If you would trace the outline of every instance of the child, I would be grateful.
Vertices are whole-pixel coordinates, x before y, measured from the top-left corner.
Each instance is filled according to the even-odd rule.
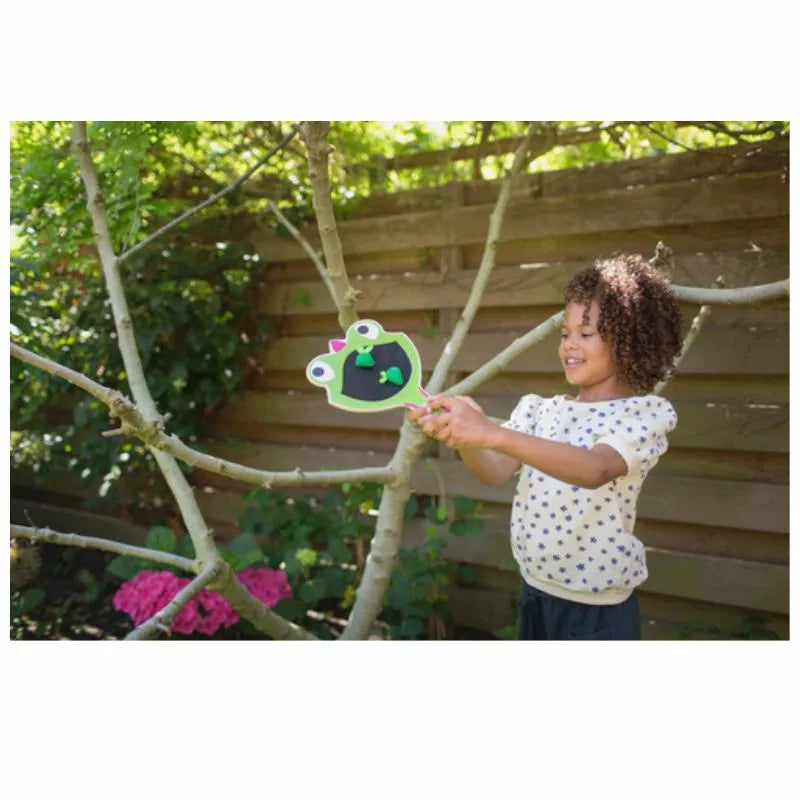
[[[501,484],[521,468],[513,502],[510,527],[512,551],[523,577],[519,631],[521,639],[640,639],[640,618],[635,588],[647,578],[644,547],[633,533],[637,500],[643,480],[667,448],[666,434],[674,428],[678,418],[669,402],[650,393],[658,382],[668,377],[681,346],[681,316],[676,298],[662,274],[639,255],[619,255],[603,261],[575,276],[567,285],[559,355],[567,382],[576,389],[576,396],[558,395],[548,398],[533,394],[522,396],[509,421],[498,427],[470,397],[438,395],[408,415],[429,435],[460,451],[461,460],[476,477],[488,484]]]

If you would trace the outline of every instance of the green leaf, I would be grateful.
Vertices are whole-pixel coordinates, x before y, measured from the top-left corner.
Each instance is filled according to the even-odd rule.
[[[465,566],[459,566],[457,570],[457,576],[459,581],[464,584],[474,584],[477,580],[477,576],[475,571],[473,568]]]
[[[416,639],[424,630],[424,624],[422,620],[418,618],[413,617],[403,619],[403,620],[397,630],[398,637],[402,639]]]
[[[186,535],[180,538],[177,550],[177,554],[184,557],[192,559],[195,557],[195,551],[193,543],[190,536]]]
[[[417,515],[419,508],[419,503],[418,499],[415,495],[411,495],[408,500],[406,504],[405,511],[405,518],[408,519],[412,518]]]
[[[124,580],[130,579],[147,567],[147,564],[141,558],[125,555],[115,557],[105,568],[114,575]]]
[[[177,546],[177,538],[173,530],[165,526],[154,526],[148,531],[145,544],[148,548],[164,552],[173,553]]]
[[[475,500],[457,494],[453,499],[454,504],[456,509],[459,514],[466,516],[473,514],[477,508],[477,504]]]
[[[260,550],[256,550],[240,556],[235,556],[234,570],[238,572],[259,563],[263,563],[265,559],[263,552]]]
[[[443,506],[437,506],[432,503],[425,508],[425,517],[431,522],[435,524],[441,524],[448,518],[447,509]]]
[[[293,622],[300,622],[304,616],[306,611],[307,605],[294,598],[284,598],[275,605],[273,610],[282,617]]]
[[[254,552],[261,554],[261,549],[253,533],[251,532],[244,532],[227,543],[225,549],[239,556],[251,555]]]
[[[463,536],[476,537],[483,534],[483,520],[475,518],[469,519],[459,519],[455,520],[450,524],[449,529],[452,534],[456,536]]]
[[[328,589],[327,583],[322,578],[315,578],[315,579],[307,581],[300,587],[299,594],[300,599],[310,604],[315,604],[321,599],[326,596]]]
[[[43,589],[37,587],[33,587],[26,590],[19,598],[16,602],[16,609],[18,613],[28,613],[38,607],[44,602],[46,595]]]
[[[317,553],[315,550],[308,548],[301,548],[296,551],[295,556],[298,562],[305,567],[313,567],[317,562]]]

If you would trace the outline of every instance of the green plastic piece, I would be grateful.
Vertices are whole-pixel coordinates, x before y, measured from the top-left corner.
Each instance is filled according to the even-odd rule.
[[[404,380],[401,370],[397,367],[394,366],[385,371],[381,371],[379,382],[382,383],[388,382],[394,385],[403,386]]]
[[[357,356],[354,364],[358,367],[370,368],[375,365],[375,360],[369,352],[360,352]]]

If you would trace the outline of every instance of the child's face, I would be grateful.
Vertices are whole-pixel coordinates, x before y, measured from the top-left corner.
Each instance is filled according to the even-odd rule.
[[[584,312],[587,304],[571,302],[566,307],[562,324],[559,354],[567,382],[580,388],[579,399],[599,401],[605,399],[611,399],[630,393],[618,375],[609,344],[599,335],[598,326],[600,311],[598,303],[593,300],[589,305],[588,319],[584,324]]]

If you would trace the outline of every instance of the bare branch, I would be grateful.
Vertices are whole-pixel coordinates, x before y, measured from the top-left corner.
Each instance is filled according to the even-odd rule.
[[[300,232],[285,216],[271,199],[268,199],[268,205],[276,217],[300,244],[314,264],[321,278],[327,287],[332,298],[338,307],[336,291],[331,281],[330,275],[320,256],[320,253],[314,249],[308,241]]]
[[[507,347],[466,378],[447,389],[445,393],[450,395],[471,393],[478,387],[498,374],[513,360],[557,329],[564,313],[560,311],[541,324],[513,342]],[[672,289],[679,300],[707,305],[721,304],[719,305],[747,304],[772,300],[789,296],[789,279],[782,281],[750,287],[735,289],[708,289],[673,285]]]
[[[276,472],[257,469],[201,452],[188,446],[176,436],[166,434],[163,429],[163,417],[154,423],[145,419],[138,407],[122,394],[99,384],[84,375],[31,352],[13,342],[10,344],[11,355],[22,361],[58,377],[62,378],[90,393],[108,406],[112,415],[121,419],[123,424],[120,428],[102,433],[107,436],[123,434],[137,437],[154,449],[175,457],[192,466],[247,483],[269,488],[273,486],[316,486],[363,482],[389,483],[396,477],[390,467],[368,467],[356,469],[305,472],[299,468],[286,472]]]
[[[645,128],[663,140],[669,143],[681,148],[686,151],[695,153],[704,154],[713,153],[715,148],[694,148],[688,145],[682,143],[668,136],[647,123],[639,123]]]
[[[197,573],[200,568],[197,561],[169,553],[126,544],[103,538],[83,536],[78,534],[57,532],[49,528],[31,527],[11,524],[10,529],[12,538],[23,538],[36,543],[41,541],[64,546],[70,546],[85,549],[94,549],[143,559],[166,566],[192,573]]]
[[[360,294],[350,283],[346,270],[330,194],[330,184],[328,170],[328,156],[331,148],[326,139],[329,126],[327,122],[306,122],[301,125],[301,133],[308,151],[308,170],[313,192],[313,203],[326,264],[334,299],[339,312],[338,321],[344,331],[358,319],[356,304]]]
[[[789,296],[790,282],[788,278],[781,281],[747,287],[728,289],[717,289],[681,286],[673,286],[672,289],[679,300],[702,305],[735,305],[765,302]]]
[[[678,370],[679,366],[698,336],[702,326],[711,313],[711,307],[703,304],[693,319],[689,330],[682,344],[681,350],[674,360],[669,376],[654,387],[653,394],[661,395]],[[655,258],[650,263],[666,258],[671,267],[673,254],[671,249],[664,246],[662,242],[658,242]],[[724,287],[724,279],[721,274],[715,281],[717,288]]]
[[[763,127],[747,128],[738,131],[732,130],[722,122],[718,121],[710,121],[706,123],[696,123],[696,127],[708,130],[716,134],[723,134],[743,144],[752,144],[751,140],[743,137],[763,136],[768,133],[774,133],[778,136],[782,134],[783,125],[779,122],[774,122]]]
[[[403,518],[407,501],[411,493],[411,477],[425,443],[425,437],[421,430],[405,419],[400,431],[400,438],[389,466],[396,474],[395,482],[387,485],[382,495],[375,529],[361,582],[356,593],[356,599],[341,637],[343,640],[368,638],[382,605],[400,542],[403,526]],[[457,349],[465,336],[483,289],[483,285],[474,285],[465,310],[451,338],[452,347],[445,352],[437,365],[433,380],[442,380]],[[491,219],[486,254],[479,273],[485,284],[494,262],[494,249],[508,194],[509,178],[501,189],[501,198],[506,193],[505,203],[499,200]],[[533,128],[532,124],[523,144],[519,149],[510,172],[511,177],[518,172],[528,151]],[[475,283],[479,284],[480,276]]]
[[[275,640],[317,640],[316,636],[296,624],[288,622],[251,594],[240,581],[227,563],[222,562],[222,576],[216,580],[212,588],[223,596],[237,613],[271,638]]]
[[[220,570],[220,566],[216,561],[206,565],[197,577],[179,591],[169,603],[152,617],[141,624],[125,637],[126,640],[140,640],[154,638],[159,632],[170,633],[170,628],[175,618],[197,594],[198,594],[216,577]]]
[[[85,122],[74,122],[73,127],[74,147],[82,179],[87,190],[89,211],[102,264],[118,336],[118,343],[133,396],[147,425],[152,429],[153,435],[160,433],[164,420],[159,415],[146,381],[134,336],[133,326],[119,273],[118,262],[113,252],[104,202],[90,154]],[[207,564],[220,562],[220,557],[213,536],[203,517],[192,489],[174,458],[158,449],[151,447],[151,451],[177,504],[199,560]],[[302,637],[308,635],[270,611],[266,606],[251,595],[235,577],[229,577],[224,595],[232,604],[237,603],[247,610],[246,618],[266,633]]]
[[[672,374],[675,374],[680,364],[695,341],[704,322],[711,313],[711,307],[707,305],[702,305],[697,314],[693,320],[690,329],[685,338],[680,352],[673,362]],[[662,394],[669,382],[669,379],[657,383],[653,390],[653,394],[658,395]]]
[[[503,371],[511,361],[558,329],[563,316],[563,311],[559,311],[532,330],[517,339],[471,374],[446,390],[445,393],[451,395],[472,393],[477,388]]]
[[[502,183],[496,203],[490,217],[487,238],[481,262],[464,309],[458,320],[427,385],[425,390],[433,394],[439,392],[444,383],[448,372],[463,343],[481,301],[493,267],[503,219],[510,197],[513,180],[518,175],[529,156],[529,150],[533,139],[537,132],[537,126],[531,122],[526,136],[517,150],[511,167]]]
[[[101,385],[79,372],[73,370],[56,362],[32,352],[11,341],[10,346],[10,352],[12,356],[30,365],[63,379],[87,392],[111,407],[113,401],[111,395],[119,395],[125,402],[130,403],[122,394]]]
[[[380,156],[375,158],[372,163],[364,166],[374,169],[378,165],[385,171],[397,171],[405,169],[430,167],[453,161],[470,160],[494,155],[498,156],[515,151],[525,137],[519,136],[483,141],[477,144],[463,145],[435,150],[427,150],[388,158]],[[549,140],[543,136],[543,141],[549,141],[548,149],[558,146],[575,145],[597,141],[602,133],[626,126],[644,124],[637,121],[614,121],[608,123],[580,125],[558,130],[548,124],[555,138]],[[692,126],[696,123],[688,121],[676,121],[676,127]]]
[[[201,203],[160,228],[145,239],[121,254],[116,263],[121,264],[131,256],[149,244],[161,235],[174,228],[187,219],[232,192],[252,175],[287,144],[296,134],[299,129],[299,124],[294,126],[287,136],[260,159],[246,172],[233,182]]]

